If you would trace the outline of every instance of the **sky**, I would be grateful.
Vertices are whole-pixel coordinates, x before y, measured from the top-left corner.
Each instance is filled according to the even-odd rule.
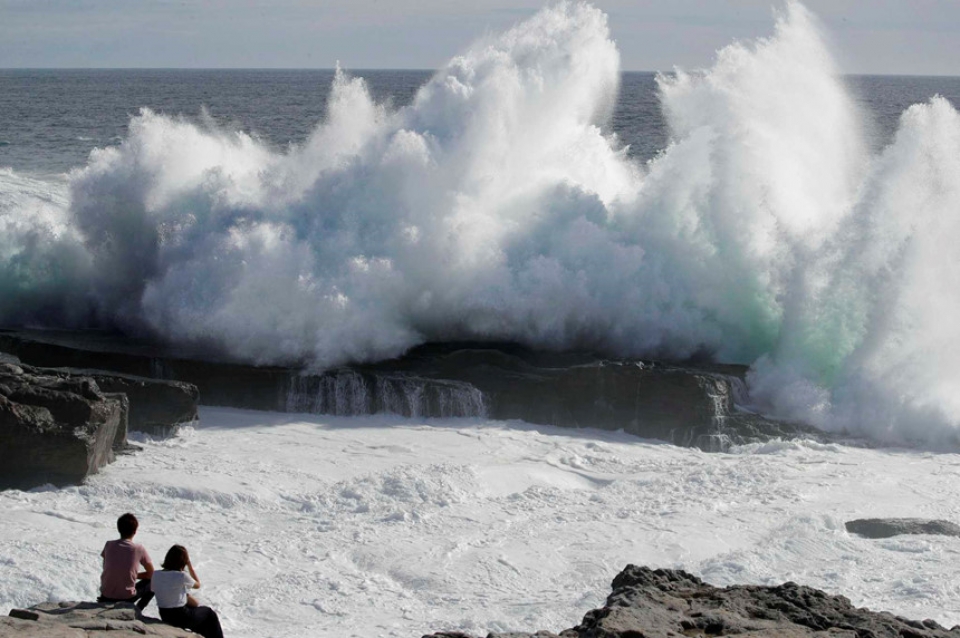
[[[545,5],[542,0],[0,0],[0,67],[333,68],[339,61],[345,68],[438,68],[484,33],[501,31]],[[804,3],[820,16],[832,38],[843,70],[850,73],[960,75],[960,0],[808,0]],[[770,33],[773,13],[784,0],[597,0],[593,2],[608,14],[613,38],[620,48],[623,70],[655,71],[708,66],[716,50],[736,39],[750,39]]]

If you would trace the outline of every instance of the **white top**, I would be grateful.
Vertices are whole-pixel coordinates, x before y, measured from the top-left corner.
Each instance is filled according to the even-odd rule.
[[[151,581],[151,589],[155,594],[158,608],[178,608],[187,605],[187,591],[192,588],[195,582],[186,572],[178,571],[158,570],[153,573]]]

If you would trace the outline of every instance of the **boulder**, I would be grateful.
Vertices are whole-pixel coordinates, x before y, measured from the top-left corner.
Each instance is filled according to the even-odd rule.
[[[96,382],[101,392],[111,394],[124,394],[129,402],[128,419],[128,431],[136,431],[162,437],[169,436],[181,424],[195,421],[198,417],[199,390],[196,385],[181,381],[159,379],[98,369],[73,367],[36,367],[23,364],[18,356],[0,351],[0,363],[14,364],[30,374],[52,376],[66,379],[72,377],[89,378]]]
[[[960,537],[960,525],[944,520],[934,520],[910,518],[892,518],[888,519],[860,519],[844,523],[848,532],[872,539],[888,538],[899,535],[910,534],[924,534]]]
[[[196,634],[164,624],[158,619],[142,616],[132,603],[117,603],[105,604],[85,602],[64,602],[60,603],[46,603],[32,607],[28,610],[12,610],[9,617],[0,618],[0,638],[117,638],[138,638],[145,635],[166,638],[194,638]]]
[[[139,376],[93,369],[69,368],[54,368],[52,369],[38,369],[45,373],[65,377],[79,376],[93,379],[103,392],[125,394],[129,402],[128,431],[144,432],[157,437],[170,436],[179,425],[198,420],[198,410],[199,391],[196,385],[179,381],[152,379]]]
[[[558,638],[668,638],[736,635],[742,638],[778,637],[783,638],[960,638],[960,625],[948,630],[932,620],[915,621],[893,615],[854,607],[847,598],[790,582],[777,586],[736,586],[717,588],[682,570],[654,569],[629,565],[613,581],[611,593],[604,607],[587,612],[580,624],[557,634]],[[539,633],[489,634],[488,638],[543,638],[554,634]],[[423,638],[470,638],[467,634],[437,633]]]
[[[0,468],[0,488],[27,488],[49,483],[58,485],[78,483],[114,459],[114,450],[126,444],[127,404],[125,397],[102,392],[94,380],[88,377],[62,377],[43,373],[11,363],[0,363],[0,447],[4,452],[4,462]]]

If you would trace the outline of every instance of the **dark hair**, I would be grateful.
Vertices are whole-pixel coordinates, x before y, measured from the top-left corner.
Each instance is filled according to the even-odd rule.
[[[168,551],[161,566],[164,570],[181,571],[185,568],[189,561],[189,556],[186,548],[180,545],[173,545]]]
[[[125,539],[130,539],[136,534],[139,524],[137,518],[131,513],[125,513],[117,519],[117,528],[121,537]]]

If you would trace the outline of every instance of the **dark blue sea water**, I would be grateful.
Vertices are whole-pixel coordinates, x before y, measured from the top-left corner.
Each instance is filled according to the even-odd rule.
[[[334,72],[327,70],[0,70],[0,166],[31,173],[59,173],[84,164],[91,149],[118,144],[125,134],[131,116],[144,107],[166,114],[196,118],[206,111],[217,123],[253,133],[277,148],[302,141],[323,118]],[[904,108],[939,94],[960,105],[960,77],[851,76],[846,79],[850,89],[875,120],[876,146],[888,142]],[[630,155],[645,161],[666,147],[667,140],[654,73],[623,73],[619,98],[609,128],[630,146]],[[410,103],[419,87],[431,77],[430,71],[359,70],[350,73],[365,78],[376,100],[400,107]]]

